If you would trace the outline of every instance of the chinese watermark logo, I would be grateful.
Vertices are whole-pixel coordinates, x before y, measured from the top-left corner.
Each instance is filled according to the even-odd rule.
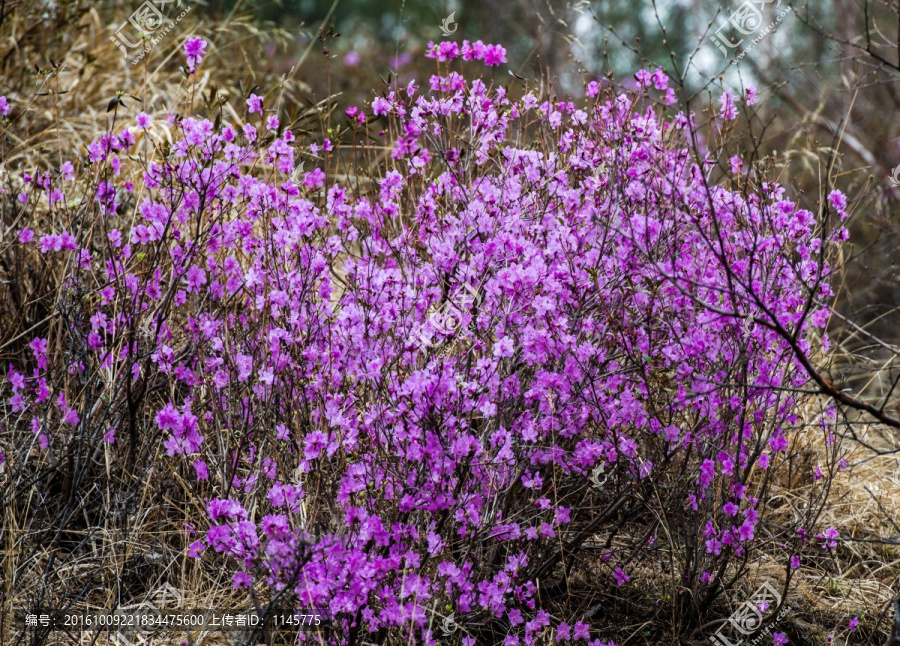
[[[454,335],[461,329],[466,317],[481,300],[477,289],[466,283],[454,294],[448,298],[430,314],[423,329],[419,332],[417,340],[422,347],[432,347],[438,345],[440,337],[444,337]],[[433,331],[428,334],[428,327]]]
[[[749,599],[741,604],[732,614],[725,623],[710,639],[716,646],[741,646],[745,643],[749,646],[757,646],[764,637],[771,634],[772,630],[776,624],[784,615],[788,608],[783,608],[776,616],[766,612],[778,607],[782,599],[781,595],[771,584],[767,582],[754,592]],[[744,638],[751,635],[760,630],[767,619],[771,619],[765,629],[751,641],[745,642]]]
[[[451,612],[448,616],[444,617],[443,621],[441,625],[441,630],[444,636],[449,636],[453,634],[459,627],[455,620],[455,612]]]
[[[136,604],[120,606],[121,611],[133,610],[150,614],[159,613],[159,607],[166,608],[170,606],[180,607],[183,601],[181,593],[168,583],[164,583],[151,593],[146,601]],[[118,646],[141,646],[153,641],[149,631],[138,629],[112,633],[110,642]]]
[[[731,63],[734,64],[740,60],[774,29],[792,9],[787,5],[772,22],[764,26],[764,19],[762,11],[767,5],[777,2],[774,8],[781,6],[781,0],[746,0],[738,9],[731,14],[726,22],[709,38],[712,42],[726,58],[730,55],[725,47],[735,50],[743,44],[746,39],[742,37],[735,43],[721,32],[730,27],[736,32],[746,37],[756,35],[755,37]]]
[[[442,24],[440,28],[444,37],[448,37],[457,31],[457,24],[455,21],[455,11],[449,14],[442,22]]]
[[[157,44],[170,32],[174,25],[180,22],[188,12],[192,10],[193,5],[189,6],[173,19],[163,13],[169,10],[168,5],[175,3],[175,8],[180,8],[183,0],[147,0],[124,22],[110,39],[127,59],[135,54],[130,65],[135,65]],[[139,52],[131,51],[143,46]],[[132,42],[129,37],[136,40]]]
[[[589,479],[598,490],[602,490],[606,482],[609,478],[610,474],[604,475],[606,466],[604,463],[599,463],[592,471]],[[602,479],[601,476],[605,476]]]
[[[302,181],[304,173],[304,166],[305,162],[302,162],[295,167],[291,175],[290,180],[293,184],[299,185]]]
[[[890,185],[895,187],[900,186],[900,164],[892,169],[892,177],[889,181]]]

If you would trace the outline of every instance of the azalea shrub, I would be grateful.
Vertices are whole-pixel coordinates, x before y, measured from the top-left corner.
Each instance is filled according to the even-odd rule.
[[[791,447],[816,359],[827,344],[828,257],[844,237],[845,197],[834,191],[821,217],[785,198],[783,189],[730,150],[728,134],[755,91],[726,92],[708,124],[681,109],[663,70],[639,71],[632,91],[590,81],[581,100],[561,100],[525,83],[493,80],[503,47],[467,42],[430,46],[437,72],[420,87],[394,83],[363,106],[343,106],[331,128],[318,135],[292,128],[275,92],[241,98],[237,124],[216,104],[187,103],[153,116],[122,95],[110,105],[109,129],[78,154],[5,177],[1,254],[11,307],[40,302],[44,315],[8,343],[2,409],[3,486],[18,495],[53,471],[84,474],[52,485],[70,501],[81,496],[108,456],[124,471],[137,474],[150,463],[170,469],[190,490],[203,522],[187,527],[186,558],[227,570],[234,589],[326,613],[331,621],[303,639],[343,644],[611,642],[616,619],[652,606],[666,617],[655,630],[696,630],[761,557],[774,553],[786,590],[793,570],[835,547],[836,531],[816,524],[838,457],[817,472],[822,481],[798,514],[769,492],[792,477]],[[206,51],[198,38],[185,46],[190,86]],[[30,266],[52,279],[30,280]]]

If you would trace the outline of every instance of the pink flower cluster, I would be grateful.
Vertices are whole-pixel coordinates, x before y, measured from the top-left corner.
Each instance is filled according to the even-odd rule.
[[[428,43],[425,54],[426,58],[435,58],[440,62],[448,62],[460,57],[465,61],[483,61],[486,66],[493,67],[507,62],[505,48],[500,45],[486,45],[480,40],[471,43],[465,39],[461,46],[452,41],[444,41],[436,45],[432,42]]]
[[[186,57],[187,68],[190,74],[194,74],[197,68],[206,54],[206,47],[208,43],[203,39],[199,37],[195,37],[186,41],[184,45],[184,53]]]
[[[629,93],[602,97],[595,83],[584,106],[527,94],[520,99],[454,71],[431,77],[429,93],[375,99],[372,112],[396,122],[391,158],[369,191],[360,192],[316,168],[295,184],[293,134],[256,139],[254,126],[186,117],[169,152],[148,162],[141,187],[122,189],[114,153],[135,146],[129,130],[91,143],[89,173],[107,177],[92,198],[105,226],[39,235],[38,250],[48,258],[74,253],[72,289],[90,290],[69,334],[82,348],[62,370],[105,375],[118,384],[160,384],[153,420],[169,459],[193,468],[196,480],[211,487],[206,534],[189,547],[192,558],[227,557],[239,589],[261,580],[274,591],[291,590],[304,607],[326,608],[335,616],[339,642],[359,630],[379,644],[394,630],[431,645],[438,639],[433,608],[451,607],[469,645],[481,640],[474,625],[505,633],[505,644],[533,644],[553,630],[557,640],[603,645],[595,628],[579,618],[553,617],[544,605],[561,546],[615,525],[617,512],[643,519],[666,518],[666,528],[634,548],[611,549],[596,565],[596,578],[623,594],[640,581],[629,555],[664,549],[676,559],[694,544],[700,559],[676,573],[682,586],[702,593],[722,585],[726,562],[752,551],[768,512],[759,488],[767,473],[782,468],[797,415],[792,391],[808,379],[795,357],[822,346],[810,329],[821,317],[804,309],[810,298],[829,295],[816,219],[772,186],[746,195],[712,184],[687,145],[690,114],[667,117]],[[13,410],[34,420],[38,433],[56,419],[78,425],[79,414],[62,392],[53,407],[57,381],[45,339],[34,339],[34,372],[9,370]],[[438,61],[481,60],[490,67],[506,60],[503,47],[466,42],[428,47]],[[542,148],[518,141],[522,124],[547,123]],[[664,73],[639,75],[640,86],[669,91]],[[192,72],[205,51],[196,38],[184,46]],[[134,195],[136,221],[119,209],[119,191]],[[262,114],[262,98],[248,98],[249,115]],[[609,475],[603,487],[589,484],[596,468]],[[31,184],[33,202],[56,188]],[[449,123],[467,124],[464,138],[450,136]],[[827,531],[819,539],[834,548],[836,532]],[[142,114],[137,127],[153,129],[152,120]],[[833,194],[831,204],[843,211],[844,196]],[[793,334],[794,348],[777,329]],[[731,118],[728,96],[721,116]]]

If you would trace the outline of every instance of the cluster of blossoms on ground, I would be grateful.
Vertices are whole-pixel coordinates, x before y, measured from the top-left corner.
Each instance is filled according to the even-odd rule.
[[[90,143],[82,172],[101,178],[86,199],[97,219],[52,232],[20,228],[17,242],[68,268],[64,289],[75,296],[66,328],[29,340],[30,355],[6,371],[6,429],[25,423],[43,450],[60,449],[67,434],[91,424],[112,446],[127,444],[132,412],[96,395],[160,385],[147,415],[167,460],[185,468],[206,500],[207,522],[187,549],[195,559],[228,557],[236,589],[257,585],[294,592],[301,607],[327,609],[337,643],[403,641],[481,643],[486,635],[503,634],[507,646],[552,639],[602,645],[602,617],[554,615],[552,581],[566,577],[573,563],[561,546],[610,537],[592,567],[597,580],[622,594],[638,582],[638,563],[676,560],[670,576],[695,599],[722,589],[734,566],[750,559],[767,517],[765,486],[783,468],[797,419],[795,390],[809,380],[800,360],[823,347],[826,313],[809,302],[829,295],[823,249],[846,235],[842,229],[825,234],[813,214],[788,201],[775,183],[744,192],[708,182],[712,159],[698,159],[689,145],[692,116],[660,112],[675,101],[663,70],[639,73],[636,93],[611,94],[592,81],[583,104],[511,93],[450,69],[455,58],[494,66],[506,59],[502,47],[467,42],[432,46],[439,70],[421,91],[413,82],[375,99],[370,107],[346,110],[351,129],[377,118],[393,133],[390,158],[364,189],[322,165],[295,176],[299,155],[320,160],[332,141],[300,145],[259,95],[249,97],[244,124],[169,115],[179,134],[164,155],[152,145],[155,122],[147,115]],[[19,198],[22,209],[68,209],[76,196],[73,165],[25,177]],[[835,531],[795,525],[783,540],[788,567],[798,567],[804,546],[834,548]],[[628,522],[644,528],[642,541],[617,542],[610,527]],[[186,51],[192,73],[202,60],[203,47],[192,40]],[[731,94],[721,102],[723,120],[737,118]],[[842,216],[847,202],[836,192],[830,206]],[[439,627],[453,616],[451,636]]]

